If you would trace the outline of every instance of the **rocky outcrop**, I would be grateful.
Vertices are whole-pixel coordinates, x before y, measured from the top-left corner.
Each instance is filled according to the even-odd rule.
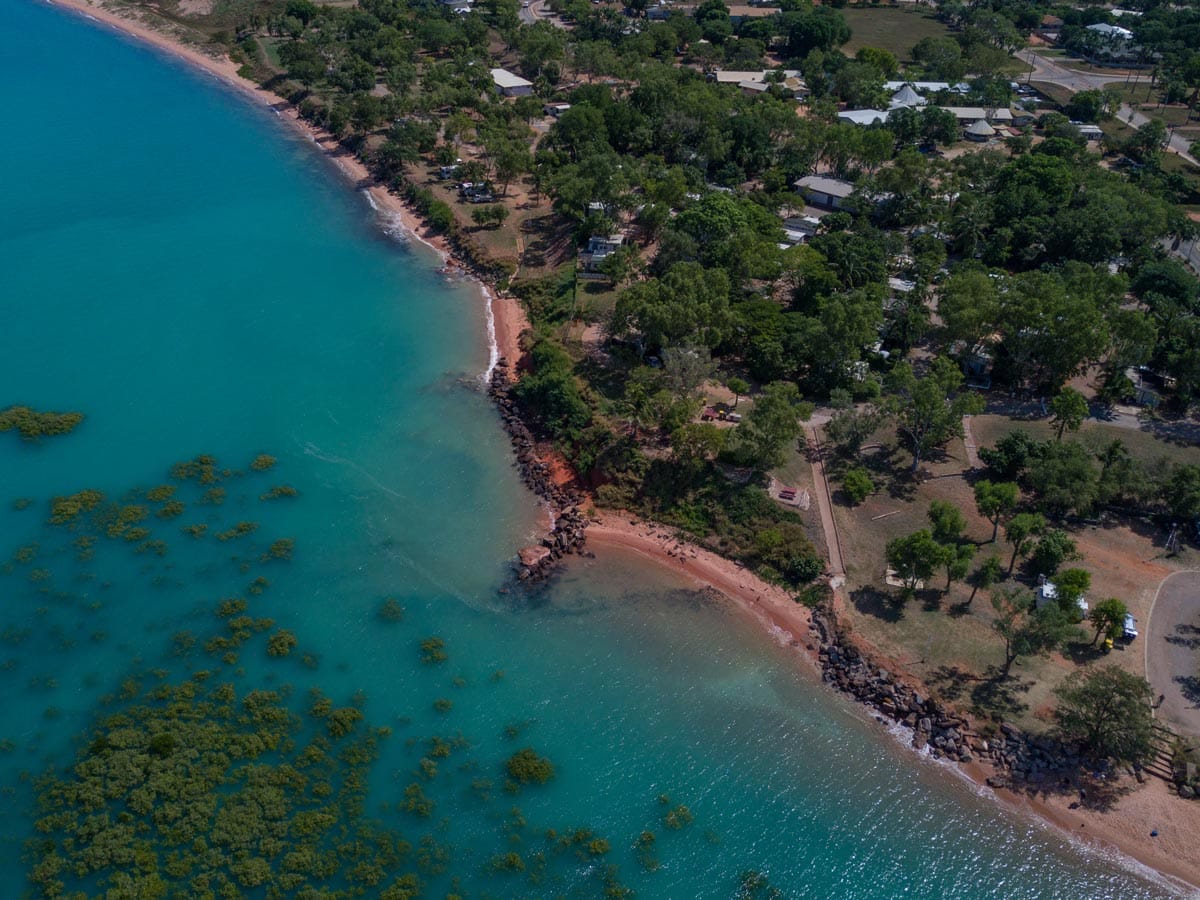
[[[881,722],[893,722],[911,732],[911,746],[937,759],[960,763],[981,762],[995,770],[986,780],[990,788],[1051,789],[1070,785],[1085,763],[1078,749],[1044,736],[1027,734],[1008,723],[1001,723],[995,733],[985,736],[972,729],[970,721],[944,703],[925,695],[872,660],[848,639],[828,607],[813,611],[813,632],[819,643],[818,654],[824,682],[875,710]]]
[[[553,525],[539,543],[521,550],[514,565],[519,581],[530,582],[545,578],[553,571],[564,556],[582,551],[586,540],[587,519],[579,508],[583,498],[577,491],[556,484],[549,465],[538,457],[534,438],[510,395],[512,382],[507,361],[502,358],[493,373],[488,391],[500,414],[505,430],[509,434],[515,454],[515,464],[525,485],[548,505]]]

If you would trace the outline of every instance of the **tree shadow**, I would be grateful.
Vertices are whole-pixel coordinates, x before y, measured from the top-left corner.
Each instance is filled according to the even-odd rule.
[[[915,596],[921,600],[923,610],[929,612],[935,612],[940,611],[942,600],[945,596],[945,592],[938,588],[931,588],[916,592]]]
[[[980,681],[980,677],[974,673],[954,665],[942,665],[933,671],[927,678],[929,684],[937,689],[939,695],[948,701],[956,701],[962,698],[970,685]]]
[[[971,614],[973,607],[973,601],[961,601],[951,605],[947,610],[947,615],[952,618],[959,618]]]
[[[1023,681],[1010,674],[1006,676],[999,666],[993,665],[988,667],[978,685],[972,689],[970,696],[974,707],[995,718],[1008,719],[1017,717],[1028,711],[1029,707],[1019,696],[1028,692],[1035,684],[1035,680]]]
[[[850,592],[850,598],[856,609],[861,613],[873,616],[885,622],[894,623],[900,621],[904,616],[904,602],[895,595],[888,594],[869,587],[863,587]]]
[[[1089,642],[1075,642],[1064,645],[1061,651],[1064,657],[1077,665],[1087,665],[1101,658],[1105,653],[1101,646],[1096,646]]]
[[[1181,624],[1176,627],[1174,634],[1170,635],[1165,638],[1166,642],[1191,649],[1200,649],[1200,627],[1185,624]]]
[[[1180,685],[1181,692],[1186,700],[1196,706],[1200,706],[1200,676],[1176,676],[1173,680]]]

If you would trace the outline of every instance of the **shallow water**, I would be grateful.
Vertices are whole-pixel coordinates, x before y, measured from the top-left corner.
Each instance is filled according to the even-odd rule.
[[[88,419],[74,434],[33,444],[0,433],[0,558],[37,543],[0,575],[0,739],[11,742],[0,756],[0,876],[8,886],[24,881],[21,845],[32,833],[30,773],[69,766],[82,735],[129,675],[160,666],[175,677],[214,660],[172,654],[172,634],[214,632],[216,602],[235,595],[297,634],[299,647],[284,661],[247,646],[231,674],[240,686],[319,686],[340,705],[362,690],[368,720],[394,729],[372,771],[367,812],[415,842],[427,834],[450,853],[448,872],[422,872],[431,897],[455,888],[470,896],[599,896],[609,862],[620,882],[646,897],[735,897],[744,871],[761,871],[785,896],[1130,897],[1162,895],[1165,889],[977,796],[971,788],[897,747],[883,731],[816,685],[794,658],[721,603],[619,553],[575,566],[549,589],[531,597],[506,592],[511,552],[534,532],[537,507],[515,478],[505,437],[477,385],[488,358],[479,292],[441,279],[429,254],[384,235],[365,201],[330,176],[329,165],[271,115],[164,57],[40,4],[0,4],[0,48],[10,70],[10,118],[36,139],[0,143],[0,403],[85,412]],[[162,557],[121,539],[99,538],[93,558],[80,560],[74,534],[46,524],[50,497],[92,487],[115,497],[166,482],[171,464],[207,452],[232,470],[221,505],[200,503],[204,487],[181,483],[182,517],[145,523],[169,547]],[[550,852],[543,877],[491,870],[490,859],[513,849],[531,862],[550,829],[589,828],[612,843],[601,858]],[[397,808],[432,735],[466,739],[423,790],[436,806],[428,819]],[[505,793],[503,760],[524,745],[548,756],[558,771],[552,783]],[[445,640],[446,662],[422,664],[419,641],[434,634]],[[295,538],[293,560],[262,562],[270,542]],[[241,520],[259,523],[254,535],[222,542],[213,536]],[[632,845],[644,830],[656,833],[653,871]],[[380,622],[378,608],[390,596],[406,607],[402,623]],[[300,497],[262,502],[259,495],[286,482]],[[246,471],[257,453],[279,457],[271,472]],[[673,830],[665,816],[680,803],[694,816]],[[180,524],[209,523],[204,539],[182,534]],[[271,580],[261,596],[245,591],[258,574]]]

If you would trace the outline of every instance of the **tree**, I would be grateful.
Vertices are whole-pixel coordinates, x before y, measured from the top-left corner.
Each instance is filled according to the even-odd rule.
[[[948,592],[955,581],[960,581],[967,577],[971,564],[977,549],[975,545],[970,543],[958,543],[951,545],[944,545],[944,554],[942,562],[947,575],[946,592]]]
[[[996,543],[1001,520],[1015,508],[1018,497],[1018,489],[1016,483],[1006,482],[994,482],[985,479],[975,483],[974,492],[978,512],[993,523],[992,543]]]
[[[1048,653],[1079,634],[1069,617],[1054,603],[1039,610],[1035,608],[1034,597],[1027,591],[1015,588],[1005,591],[999,591],[992,596],[992,603],[997,615],[992,626],[1004,642],[1005,648],[1002,672],[1006,678],[1017,658],[1038,653]]]
[[[1064,738],[1078,741],[1097,759],[1113,759],[1122,763],[1139,763],[1149,758],[1153,750],[1153,718],[1150,702],[1153,690],[1145,679],[1127,672],[1114,665],[1071,673],[1055,692],[1060,700],[1055,715]]]
[[[761,471],[779,466],[784,460],[784,448],[797,438],[801,432],[801,417],[806,409],[796,385],[785,382],[775,382],[766,386],[744,421],[735,431],[736,445],[746,462]]]
[[[979,589],[988,590],[999,582],[1003,574],[1003,566],[999,557],[993,554],[987,557],[971,578],[972,591],[967,603],[972,603]]]
[[[1085,570],[1078,568],[1069,568],[1058,573],[1054,579],[1057,595],[1056,600],[1066,611],[1075,611],[1079,609],[1078,601],[1084,596],[1091,586],[1091,574]]]
[[[892,394],[888,404],[900,432],[906,439],[913,456],[911,471],[916,472],[924,455],[962,433],[962,416],[982,412],[985,403],[977,394],[958,392],[963,382],[963,374],[952,361],[944,357],[937,357],[923,377],[918,377],[907,360],[897,364],[888,379]]]
[[[928,529],[922,529],[912,534],[894,539],[886,545],[886,560],[903,583],[903,593],[908,597],[915,591],[919,583],[928,580],[939,567],[944,564],[946,556],[946,548],[936,542]]]
[[[877,408],[868,406],[860,410],[852,408],[841,410],[833,414],[825,429],[826,436],[842,454],[849,456],[855,454],[866,440],[879,428],[883,421],[883,415]]]
[[[1006,542],[1013,546],[1013,552],[1008,569],[1008,575],[1012,574],[1018,558],[1026,554],[1032,546],[1033,539],[1044,530],[1046,524],[1043,515],[1035,513],[1022,513],[1012,517],[1005,527],[1006,535]]]
[[[866,469],[859,466],[850,468],[844,473],[842,481],[843,489],[853,505],[858,505],[877,488]]]
[[[743,379],[736,377],[731,377],[726,382],[726,386],[730,391],[734,393],[734,399],[733,408],[737,408],[741,396],[748,393],[750,389],[750,385]]]
[[[927,512],[932,528],[932,534],[935,540],[943,544],[953,544],[959,542],[966,527],[966,521],[961,511],[952,503],[945,501],[933,500]]]
[[[1056,439],[1061,441],[1065,430],[1073,432],[1078,431],[1083,421],[1089,413],[1089,407],[1086,398],[1078,391],[1069,387],[1065,387],[1050,401],[1050,408],[1052,413],[1051,424],[1056,430]]]
[[[1035,567],[1038,573],[1048,576],[1055,574],[1063,562],[1076,556],[1076,544],[1062,529],[1053,529],[1043,533],[1034,547],[1031,555]]]
[[[1190,522],[1200,518],[1200,465],[1184,464],[1173,469],[1163,489],[1163,495],[1172,516],[1178,521]]]
[[[1089,613],[1089,620],[1096,630],[1092,643],[1093,645],[1098,642],[1102,634],[1106,633],[1111,636],[1119,634],[1123,626],[1128,610],[1125,604],[1117,598],[1108,598],[1098,602]]]

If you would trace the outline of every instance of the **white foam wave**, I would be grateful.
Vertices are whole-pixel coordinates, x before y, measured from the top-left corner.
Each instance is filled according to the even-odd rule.
[[[494,371],[499,362],[500,354],[497,335],[495,315],[493,305],[494,298],[486,285],[480,283],[480,292],[484,301],[487,340],[488,344],[488,363],[486,369],[480,376],[480,383],[486,388],[489,384]]]

